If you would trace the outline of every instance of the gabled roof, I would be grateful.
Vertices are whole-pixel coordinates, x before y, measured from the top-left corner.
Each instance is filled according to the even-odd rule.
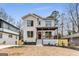
[[[44,19],[44,18],[33,13],[30,13],[22,17],[22,19],[27,18],[25,17],[32,16],[38,18]]]
[[[19,28],[8,22],[0,18],[0,21],[2,21],[12,26],[17,29],[19,29]]]
[[[36,18],[41,18],[43,20],[54,20],[56,19],[52,16],[49,16],[44,18],[34,13],[30,13],[26,15],[21,18],[23,19],[29,16],[32,16]]]
[[[49,16],[45,18],[51,19],[55,19],[55,17],[53,16]]]

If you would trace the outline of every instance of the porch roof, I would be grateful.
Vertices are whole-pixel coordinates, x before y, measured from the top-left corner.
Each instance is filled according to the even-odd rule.
[[[79,33],[76,33],[74,34],[63,37],[64,38],[79,38]]]
[[[53,30],[57,29],[57,27],[37,27],[37,30]]]

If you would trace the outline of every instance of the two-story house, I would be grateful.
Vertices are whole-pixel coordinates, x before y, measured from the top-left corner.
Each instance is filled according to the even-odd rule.
[[[19,28],[18,28],[15,26],[6,21],[1,18],[0,19],[0,44],[13,45],[15,45],[17,40],[19,39]]]
[[[39,16],[35,14],[29,13],[31,14],[28,14],[22,17],[23,21],[23,27],[22,25],[23,29],[23,38],[27,45],[28,44],[44,44],[44,41],[47,40],[55,40],[57,37],[57,27],[55,25],[56,22],[54,21],[56,20],[51,17],[48,17],[44,18]]]

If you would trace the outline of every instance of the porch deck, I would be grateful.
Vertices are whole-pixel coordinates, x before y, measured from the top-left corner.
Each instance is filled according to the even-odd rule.
[[[37,39],[37,45],[42,45],[40,44],[45,45],[49,45],[47,44],[53,45],[57,45],[58,41],[57,39]]]

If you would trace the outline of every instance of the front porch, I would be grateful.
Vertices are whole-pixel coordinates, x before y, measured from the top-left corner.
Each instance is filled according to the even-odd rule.
[[[39,44],[42,45],[48,45],[46,44],[56,45],[57,41],[56,42],[57,37],[57,33],[56,28],[52,28],[52,27],[49,28],[43,27],[39,28],[37,28],[37,37],[36,44],[39,45]]]

